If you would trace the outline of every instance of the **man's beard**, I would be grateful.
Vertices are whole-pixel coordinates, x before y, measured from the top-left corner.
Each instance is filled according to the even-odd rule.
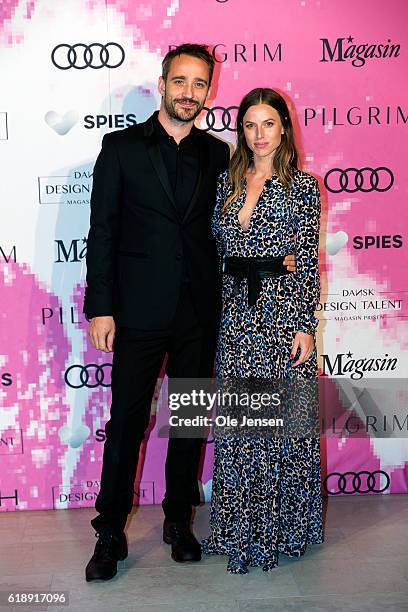
[[[180,122],[190,122],[194,120],[200,113],[204,105],[204,102],[200,104],[197,100],[186,98],[178,98],[173,100],[169,100],[165,94],[164,97],[164,106],[167,114],[169,118]],[[179,106],[176,106],[177,102],[183,102],[194,103],[196,106],[189,108],[183,108]]]

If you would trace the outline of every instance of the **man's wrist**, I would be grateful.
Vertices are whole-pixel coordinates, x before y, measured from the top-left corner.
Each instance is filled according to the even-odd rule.
[[[93,314],[91,315],[85,314],[85,317],[88,322],[92,321],[94,318],[101,317],[111,317],[114,315],[110,314]]]

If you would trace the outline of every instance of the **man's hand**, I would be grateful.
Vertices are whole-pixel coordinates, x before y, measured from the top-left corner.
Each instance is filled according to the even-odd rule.
[[[295,367],[300,364],[307,361],[313,353],[314,347],[314,338],[312,335],[302,332],[296,332],[292,347],[291,354],[291,358],[294,358],[300,346],[300,356],[296,361],[292,363],[292,367]]]
[[[92,318],[88,330],[88,334],[94,347],[105,352],[112,352],[115,334],[115,323],[112,316],[99,316]]]
[[[283,263],[287,268],[289,272],[296,272],[296,259],[294,254],[289,254],[284,258]]]

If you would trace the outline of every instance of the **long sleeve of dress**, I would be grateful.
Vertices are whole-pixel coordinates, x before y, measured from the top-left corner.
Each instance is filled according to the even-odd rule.
[[[226,192],[227,171],[220,174],[217,181],[216,198],[216,202],[211,221],[211,233],[216,242],[217,251],[219,256],[220,267],[222,263],[223,252],[224,252],[221,235],[220,221],[222,208],[224,204]]]
[[[318,267],[318,252],[320,221],[320,193],[317,180],[307,181],[307,187],[302,189],[302,199],[299,203],[296,226],[296,271],[295,275],[298,288],[299,304],[297,326],[297,330],[313,335],[319,322],[314,313],[319,303],[320,293],[320,279]]]

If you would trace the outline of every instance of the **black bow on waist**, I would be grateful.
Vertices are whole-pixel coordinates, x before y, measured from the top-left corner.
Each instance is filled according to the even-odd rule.
[[[235,277],[235,291],[239,291],[239,285],[245,277],[248,283],[248,304],[250,307],[254,305],[259,297],[262,285],[262,278],[281,276],[288,273],[287,268],[282,264],[285,256],[261,258],[253,257],[240,257],[235,256],[231,257],[224,257],[222,272],[225,274],[231,275]]]

